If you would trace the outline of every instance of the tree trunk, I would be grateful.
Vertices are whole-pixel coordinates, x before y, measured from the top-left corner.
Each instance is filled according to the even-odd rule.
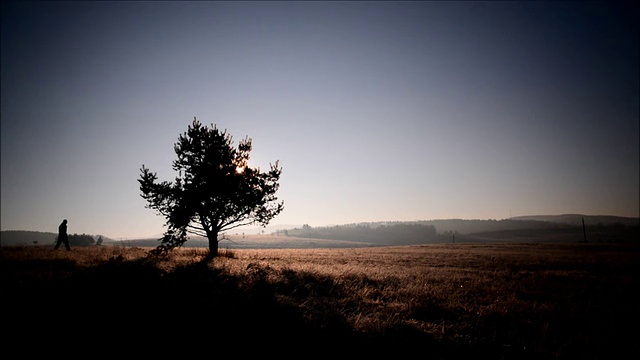
[[[216,232],[207,232],[208,239],[209,243],[209,258],[213,258],[217,256],[218,254],[218,233]]]

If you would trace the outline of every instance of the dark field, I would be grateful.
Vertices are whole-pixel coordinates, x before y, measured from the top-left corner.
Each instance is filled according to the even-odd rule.
[[[377,357],[444,359],[623,359],[639,354],[640,246],[635,244],[555,243],[452,244],[369,248],[222,250],[221,256],[207,263],[203,249],[187,248],[175,251],[166,259],[146,257],[149,248],[99,247],[76,248],[69,252],[39,246],[3,248],[0,257],[2,345],[3,358],[30,358],[36,356],[156,358],[233,357],[275,356],[287,358],[346,357]]]

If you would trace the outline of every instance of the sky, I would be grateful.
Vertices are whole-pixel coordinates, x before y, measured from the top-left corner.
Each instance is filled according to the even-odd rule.
[[[143,164],[162,180],[173,181],[174,143],[196,117],[201,123],[227,130],[235,142],[249,136],[253,142],[250,165],[266,169],[277,160],[283,170],[277,195],[285,209],[269,225],[292,226],[325,226],[363,222],[447,219],[505,219],[513,216],[567,214],[640,216],[638,8],[630,3],[533,1],[289,2],[168,2],[19,2],[3,1],[2,6],[1,45],[1,230],[55,231],[63,218],[68,219],[68,233],[103,235],[115,239],[154,237],[164,232],[165,219],[146,207],[137,182]]]

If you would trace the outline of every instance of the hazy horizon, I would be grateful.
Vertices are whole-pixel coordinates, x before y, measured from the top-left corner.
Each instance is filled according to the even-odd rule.
[[[640,217],[630,217],[602,214],[536,214],[532,215],[524,215],[501,219],[464,219],[458,218],[436,219],[423,219],[408,221],[385,220],[377,221],[364,221],[351,223],[327,224],[312,226],[314,228],[322,228],[338,226],[345,226],[365,224],[391,223],[414,223],[428,222],[467,221],[498,221],[517,220],[522,217],[526,218],[546,216],[579,216],[585,218],[587,223],[593,225],[600,220],[588,219],[592,217],[598,218],[603,217],[611,217],[640,220]],[[265,227],[257,225],[251,225],[237,228],[223,232],[228,235],[270,235],[280,230],[286,230],[299,229],[308,224],[270,224]],[[99,234],[89,233],[86,235],[99,236],[104,236],[111,240],[120,241],[130,240],[157,239],[162,237],[163,233],[150,234],[145,236],[123,237],[112,237],[107,234]],[[2,231],[30,231],[56,234],[56,231],[46,230],[12,229],[2,229]],[[202,238],[202,236],[189,234],[189,238]],[[573,224],[573,222],[565,222],[568,224]],[[538,220],[542,222],[547,220]],[[577,224],[579,225],[579,219]]]
[[[1,6],[1,229],[55,232],[62,219],[69,219],[69,233],[101,234],[113,238],[146,238],[163,232],[165,219],[146,207],[137,182],[143,164],[163,180],[173,181],[174,144],[193,119],[228,131],[236,141],[248,137],[253,139],[251,166],[266,168],[277,160],[283,169],[277,198],[284,201],[284,211],[270,223],[321,226],[366,222],[447,219],[504,219],[517,216],[574,214],[640,217],[640,132],[638,12],[633,2],[222,2],[51,2],[4,1]]]

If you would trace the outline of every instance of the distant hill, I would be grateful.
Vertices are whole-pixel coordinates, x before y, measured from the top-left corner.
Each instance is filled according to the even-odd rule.
[[[4,246],[18,246],[55,244],[57,233],[49,232],[27,231],[0,231],[0,243]]]
[[[17,230],[9,230],[5,231],[0,231],[0,246],[20,246],[43,245],[55,245],[58,233],[48,232],[29,231]],[[112,240],[102,235],[89,235],[96,240],[101,236],[102,236],[104,245]],[[71,235],[78,235],[76,234],[68,234]]]
[[[468,234],[486,232],[512,230],[562,228],[572,226],[568,224],[556,223],[547,221],[535,220],[516,220],[512,219],[496,220],[477,220],[455,219],[443,219],[439,220],[418,221],[419,223],[434,226],[439,234],[448,233]]]
[[[456,238],[460,242],[472,242],[476,243],[483,242],[562,242],[584,242],[586,233],[586,241],[592,243],[596,242],[600,243],[604,242],[609,243],[638,243],[640,240],[640,226],[636,225],[628,225],[614,224],[600,225],[586,225],[586,232],[581,226],[570,226],[563,228],[508,230],[478,233],[463,235]]]
[[[328,230],[333,233],[338,232],[335,230],[357,230],[361,228],[367,228],[376,229],[381,227],[392,228],[399,225],[418,225],[435,228],[437,234],[446,234],[451,233],[466,234],[495,231],[527,229],[536,229],[561,228],[570,226],[569,224],[565,224],[533,220],[511,220],[507,219],[503,220],[455,219],[442,219],[438,220],[426,220],[406,222],[396,221],[372,222],[367,222],[338,225],[323,227],[309,227],[306,225],[301,228],[290,229],[280,232],[295,236],[309,235],[305,233],[315,233]]]
[[[404,222],[397,221],[358,223],[321,227],[306,226],[284,229],[280,225],[274,232],[268,233],[272,228],[257,230],[255,234],[262,233],[263,237],[252,237],[249,228],[230,235],[231,242],[221,242],[221,246],[232,248],[284,248],[386,246],[434,243],[504,241],[579,241],[583,238],[582,221],[584,217],[588,239],[595,241],[639,241],[640,218],[598,215],[564,214],[562,215],[541,215],[521,216],[500,220],[447,219]],[[57,233],[30,231],[0,231],[0,245],[7,246],[50,245],[55,243]],[[112,245],[154,247],[160,244],[156,238],[123,240],[118,242],[103,236],[103,245]],[[206,239],[192,238],[184,246],[208,247]],[[92,235],[96,241],[100,235]]]
[[[305,226],[280,232],[287,235],[304,238],[352,240],[368,243],[378,246],[388,246],[430,243],[506,241],[573,242],[583,241],[582,217],[586,220],[588,241],[609,242],[633,242],[638,241],[640,222],[638,218],[628,218],[613,216],[589,216],[574,214],[570,215],[524,216],[501,220],[482,220],[448,219],[405,222],[377,222],[340,225],[329,227],[313,227]],[[420,225],[424,230],[414,227],[406,225]],[[378,229],[385,229],[381,233]]]
[[[640,217],[624,217],[605,215],[592,215],[570,214],[564,214],[560,215],[538,215],[513,217],[509,218],[510,220],[527,221],[527,220],[540,221],[574,225],[582,225],[582,219],[584,219],[586,225],[612,225],[616,224],[627,225],[640,225]]]

